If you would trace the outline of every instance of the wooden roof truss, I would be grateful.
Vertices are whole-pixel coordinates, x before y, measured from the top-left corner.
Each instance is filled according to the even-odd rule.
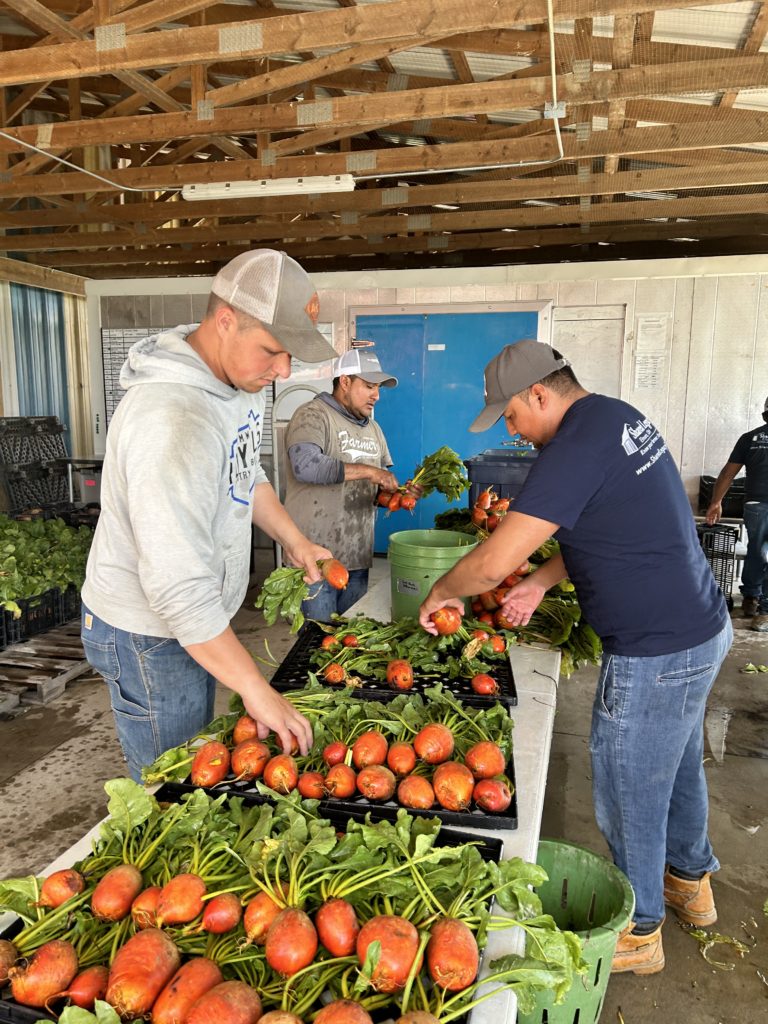
[[[704,0],[254,0],[213,4],[198,0],[0,0],[0,255],[89,277],[208,274],[245,247],[283,247],[312,271],[756,252],[768,250],[768,2],[709,4]],[[184,185],[337,174],[353,175],[355,192],[188,201],[180,194]]]

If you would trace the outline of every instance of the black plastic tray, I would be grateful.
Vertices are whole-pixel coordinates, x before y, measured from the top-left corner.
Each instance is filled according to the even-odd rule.
[[[12,999],[10,995],[10,985],[0,985],[0,1024],[34,1024],[38,1021],[46,1019],[50,1020],[52,1015],[42,1008],[35,1008],[23,1006]],[[11,939],[21,930],[23,922],[17,917],[6,929],[0,929],[0,938]]]
[[[55,601],[56,589],[49,589],[41,594],[26,598],[17,598],[16,602],[21,610],[21,616],[16,620],[11,612],[3,611],[5,622],[5,640],[7,645],[14,644],[46,632],[56,626]]]
[[[502,858],[504,844],[503,840],[490,836],[481,835],[450,826],[443,821],[436,840],[436,846],[450,846],[470,842],[476,845],[484,860],[492,860],[498,863]],[[321,801],[319,806],[320,816],[326,818],[339,829],[345,828],[348,820],[353,819],[361,822],[371,810],[371,821],[377,820],[375,812],[380,807],[365,802],[362,806],[351,801]],[[187,783],[166,782],[153,794],[159,802],[179,803],[182,795],[193,791],[197,788]],[[242,796],[246,804],[262,803],[266,799],[257,792],[240,793],[233,790],[228,791],[227,795]],[[407,809],[409,814],[427,817],[439,817],[438,813],[433,811],[418,811],[397,807],[392,817],[396,817],[396,810]],[[216,786],[216,793],[221,794],[221,788]]]
[[[306,687],[308,671],[318,672],[318,666],[310,664],[310,657],[320,644],[326,634],[319,625],[310,621],[303,626],[296,641],[271,679],[271,686],[280,691],[301,689]],[[460,678],[450,679],[446,676],[439,680],[447,691],[469,706],[483,708],[499,702],[509,707],[516,706],[518,701],[513,673],[508,656],[495,662],[489,674],[495,679],[499,690],[498,695],[486,696],[475,694],[468,679]],[[383,701],[391,700],[405,691],[393,690],[384,680],[364,678],[362,687],[350,687],[348,691],[361,698]],[[435,677],[421,678],[415,673],[413,689],[406,692],[423,694],[424,690],[436,682]],[[344,686],[334,686],[329,689],[341,690]],[[322,674],[317,677],[322,683]]]
[[[447,828],[442,826],[435,840],[436,847],[453,846],[472,842],[484,860],[499,863],[503,856],[503,840],[453,828]],[[0,1024],[33,1024],[44,1019],[51,1019],[52,1014],[42,1009],[22,1006],[11,998],[9,986],[0,986]],[[321,813],[338,829],[345,828],[348,819],[362,820],[365,816],[365,810],[357,806],[349,810],[343,810],[324,802],[321,806]],[[178,783],[165,783],[153,794],[159,802],[177,803],[185,793],[194,791],[194,786]],[[0,930],[0,938],[11,938],[21,929],[21,921],[17,918],[6,930]],[[391,1007],[386,1007],[387,1012],[374,1015],[374,1021],[391,1019]],[[257,800],[253,800],[250,794],[242,794],[246,803],[263,802],[263,798],[256,794]],[[466,1021],[465,1016],[458,1019],[456,1024]],[[435,817],[427,812],[420,812],[424,815]],[[371,815],[372,821],[377,819]]]
[[[363,816],[369,812],[372,820],[395,820],[399,810],[406,809],[409,814],[422,817],[439,818],[444,825],[494,830],[503,829],[515,830],[518,825],[517,798],[513,755],[505,767],[505,774],[513,787],[511,804],[504,813],[494,813],[475,809],[464,812],[449,811],[438,805],[429,809],[404,808],[394,800],[383,802],[371,802],[359,793],[347,799],[328,799],[320,801],[321,814],[329,816],[333,812]],[[260,792],[252,781],[235,781],[233,776],[207,791],[213,794],[224,794],[242,797],[250,804],[267,802],[271,797]],[[177,801],[182,794],[192,792],[197,788],[190,781],[165,783],[163,787]]]

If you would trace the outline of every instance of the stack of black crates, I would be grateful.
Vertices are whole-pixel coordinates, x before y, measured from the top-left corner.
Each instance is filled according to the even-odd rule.
[[[64,441],[65,426],[55,417],[0,417],[0,513],[16,519],[62,518],[69,523],[71,510],[67,463],[68,457]],[[71,586],[65,592],[57,589],[17,601],[23,613],[18,620],[0,609],[0,651],[9,645],[40,634],[79,615],[80,599],[77,587]]]
[[[50,511],[54,515],[69,503],[69,490],[67,466],[67,453],[64,442],[64,425],[55,417],[2,417],[0,421],[0,479],[5,495],[5,511],[10,515],[22,514],[28,510]]]

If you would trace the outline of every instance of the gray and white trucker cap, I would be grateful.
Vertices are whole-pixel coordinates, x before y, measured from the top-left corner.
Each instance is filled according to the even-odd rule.
[[[306,362],[318,362],[335,358],[337,353],[316,328],[319,312],[319,301],[316,289],[301,266],[284,252],[270,249],[257,249],[242,253],[225,265],[215,276],[211,289],[214,294],[237,310],[257,319],[290,354]]]
[[[377,384],[383,387],[395,387],[398,383],[397,378],[383,372],[378,358],[373,351],[367,348],[353,348],[345,353],[335,361],[333,368],[333,378],[343,375],[356,376],[371,384]]]

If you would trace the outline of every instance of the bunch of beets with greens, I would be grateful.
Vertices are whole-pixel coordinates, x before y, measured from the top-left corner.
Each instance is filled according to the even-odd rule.
[[[600,663],[602,656],[602,645],[599,637],[588,623],[584,621],[573,584],[567,579],[548,592],[525,627],[494,627],[512,642],[542,644],[559,649],[561,653],[560,675],[569,676],[582,665]],[[435,516],[435,528],[463,532],[483,538],[487,535],[472,522],[470,509],[451,509]],[[534,569],[559,551],[557,540],[549,539],[529,557],[529,562]],[[490,624],[480,621],[479,626],[491,631]]]
[[[445,496],[448,502],[458,500],[470,485],[466,475],[464,464],[458,454],[447,446],[444,446],[425,458],[414,472],[413,478],[393,491],[383,489],[378,492],[377,503],[388,510],[388,514],[399,509],[404,509],[412,512],[418,500],[427,497],[437,490]]]
[[[427,689],[423,694],[401,694],[386,702],[359,700],[352,689],[333,690],[320,685],[316,677],[310,673],[310,683],[305,689],[285,692],[283,696],[310,721],[313,732],[313,746],[306,756],[295,754],[296,767],[303,773],[327,769],[322,753],[328,744],[341,743],[349,749],[362,734],[372,730],[380,731],[390,743],[410,742],[426,724],[439,723],[451,729],[454,739],[456,756],[462,758],[468,749],[478,742],[491,741],[499,746],[507,761],[511,758],[513,723],[506,708],[498,702],[483,708],[468,707],[438,684]],[[196,753],[206,742],[215,741],[231,749],[236,745],[235,730],[244,711],[240,698],[232,698],[233,711],[214,720],[199,734],[183,744],[165,751],[143,774],[146,784],[186,781]],[[265,742],[273,755],[281,752],[275,737],[271,735]]]
[[[396,821],[328,820],[319,814],[317,802],[292,795],[258,806],[196,790],[179,803],[162,805],[142,787],[124,778],[106,783],[110,816],[101,826],[90,854],[71,868],[79,883],[55,905],[43,898],[48,880],[31,875],[0,882],[0,909],[18,914],[24,926],[5,943],[18,964],[9,970],[17,994],[23,989],[28,1005],[61,1009],[62,997],[50,989],[52,966],[58,970],[64,952],[72,973],[101,966],[107,988],[90,1008],[64,1007],[59,1024],[119,1024],[120,1017],[155,1019],[159,969],[170,966],[169,974],[205,957],[212,971],[266,1010],[279,1010],[309,1022],[328,999],[354,1000],[360,1013],[344,1020],[371,1020],[363,1012],[386,1011],[392,1018],[422,1010],[449,1024],[506,988],[515,991],[520,1009],[529,1012],[539,991],[551,992],[559,1002],[584,968],[579,937],[559,929],[533,890],[547,878],[542,868],[515,858],[497,863],[475,843],[442,831],[439,821],[399,813]],[[483,981],[478,980],[479,957],[491,931],[519,928],[527,940],[524,954],[507,953],[483,965]],[[159,894],[149,922],[130,908],[152,891]],[[225,927],[220,916],[215,928],[208,909],[224,899],[234,910]],[[329,904],[345,910],[344,920],[321,923],[321,909]],[[115,870],[127,872],[134,881],[131,894],[117,890]],[[163,957],[130,957],[137,943]],[[257,1019],[220,1013],[214,1019],[225,1022]],[[271,923],[266,933],[261,906],[271,906]],[[110,917],[104,916],[105,895],[109,895]]]
[[[309,598],[309,586],[305,581],[306,570],[302,567],[281,567],[274,570],[265,580],[254,606],[263,609],[264,616],[268,625],[274,625],[279,615],[291,621],[291,632],[296,633],[306,621],[300,605]],[[318,563],[323,579],[336,589],[342,590],[346,587],[349,577],[347,569],[336,559],[327,559]]]
[[[310,663],[316,666],[318,675],[322,677],[330,664],[340,665],[344,672],[344,681],[351,685],[359,685],[360,679],[386,680],[388,664],[397,659],[407,661],[418,680],[470,678],[480,673],[488,673],[506,657],[506,643],[495,648],[490,641],[490,633],[481,621],[466,617],[457,631],[450,634],[433,636],[420,627],[418,620],[407,616],[386,624],[361,615],[347,619],[337,617],[332,624],[317,623],[327,637],[310,656]]]

